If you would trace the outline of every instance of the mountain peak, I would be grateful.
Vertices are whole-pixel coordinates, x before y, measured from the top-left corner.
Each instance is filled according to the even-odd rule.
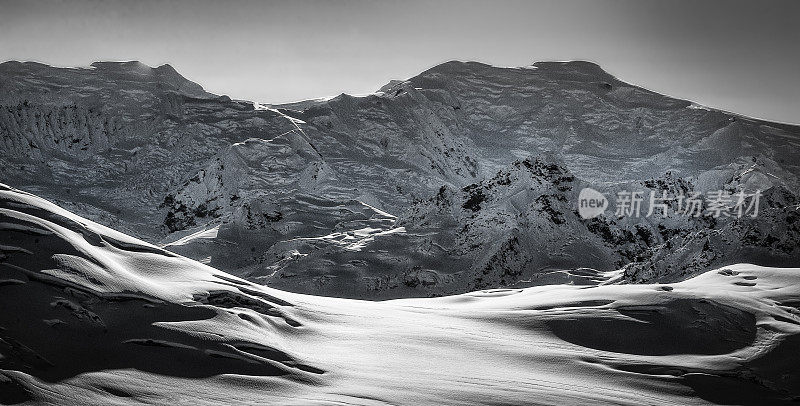
[[[586,60],[565,60],[563,61],[537,61],[532,64],[532,66],[540,67],[544,67],[561,68],[589,70],[602,70],[601,66],[595,62],[590,61]]]
[[[179,75],[179,74],[175,68],[171,65],[165,63],[155,68],[155,70],[160,72]]]
[[[530,65],[538,69],[558,71],[573,71],[590,74],[601,75],[608,75],[608,73],[598,64],[594,62],[583,60],[572,60],[568,61],[539,61]]]
[[[504,82],[509,81],[519,84],[525,83],[532,78],[538,78],[546,80],[561,80],[583,82],[612,82],[615,78],[596,63],[584,60],[564,61],[548,61],[536,62],[531,65],[518,67],[508,67],[496,66],[479,62],[454,60],[439,64],[421,73],[410,80],[417,82],[423,82],[427,85],[431,85],[430,81],[439,81],[443,78],[446,82],[461,77],[473,77],[492,82],[499,80]]]
[[[91,68],[113,71],[124,72],[147,73],[155,73],[165,75],[175,75],[180,76],[176,69],[169,64],[164,64],[154,67],[137,60],[132,60],[128,61],[96,61],[90,64]]]
[[[103,69],[119,71],[137,71],[144,72],[153,70],[153,68],[139,61],[134,60],[130,61],[97,61],[90,64],[90,66],[96,69]]]
[[[109,88],[139,86],[151,86],[159,83],[164,84],[176,91],[187,96],[199,98],[213,98],[217,96],[207,92],[198,84],[189,80],[180,74],[170,64],[163,64],[157,67],[153,67],[139,61],[95,61],[88,66],[78,67],[59,67],[37,62],[29,62],[11,61],[0,63],[0,75],[7,76],[11,79],[8,83],[14,83],[32,88],[39,88],[39,93],[47,91],[47,86],[42,87],[42,83],[57,84],[62,88],[78,89],[83,88]],[[54,95],[42,96],[49,101],[54,100]],[[23,89],[17,88],[14,92],[18,93]]]
[[[43,63],[32,61],[26,61],[11,60],[4,62],[0,63],[0,72],[6,73],[27,72],[41,71],[41,70],[54,68],[51,66]]]

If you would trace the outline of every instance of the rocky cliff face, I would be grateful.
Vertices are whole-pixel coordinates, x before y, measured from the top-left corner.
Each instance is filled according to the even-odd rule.
[[[35,63],[8,62],[0,65],[0,102],[4,107],[0,116],[3,145],[7,153],[45,161],[54,154],[69,157],[85,158],[93,154],[106,151],[118,143],[131,138],[149,138],[150,133],[169,117],[182,118],[185,98],[211,99],[216,97],[181,76],[169,65],[152,68],[137,62],[115,63],[95,63],[87,68],[55,68]]]
[[[760,199],[760,210],[757,217],[745,216],[715,217],[705,212],[700,216],[686,216],[676,211],[675,201],[670,201],[666,216],[653,204],[655,214],[649,217],[651,202],[642,201],[640,217],[614,215],[613,208],[602,215],[589,219],[581,217],[576,207],[581,189],[592,184],[576,177],[564,166],[541,159],[527,159],[514,163],[491,178],[456,190],[444,187],[432,198],[417,202],[399,222],[409,233],[425,235],[425,239],[445,250],[444,263],[466,262],[469,266],[457,279],[467,282],[467,289],[483,289],[496,286],[523,286],[548,283],[633,282],[672,282],[696,275],[711,267],[744,259],[774,264],[794,263],[800,253],[797,219],[798,196],[783,186],[758,185],[767,191]],[[661,177],[606,187],[607,196],[621,191],[640,190],[643,195],[691,195],[696,191],[695,180],[675,177],[669,172]],[[754,186],[743,180],[758,165],[753,165],[744,176],[735,176],[725,186],[730,193]],[[616,269],[622,270],[619,274],[607,274]],[[568,271],[590,267],[577,273]]]
[[[746,118],[660,95],[621,81],[589,62],[547,62],[520,68],[500,68],[477,63],[447,62],[406,81],[393,81],[368,97],[349,96],[267,107],[207,93],[166,65],[153,69],[137,62],[97,63],[88,68],[55,68],[39,64],[10,62],[0,65],[0,178],[8,184],[40,194],[81,215],[161,244],[171,250],[280,289],[339,296],[374,298],[439,295],[484,288],[566,282],[678,280],[714,267],[741,261],[774,266],[795,266],[800,258],[797,220],[800,128]],[[578,194],[585,187],[597,188],[611,200],[620,191],[683,193],[715,191],[763,190],[758,218],[721,218],[672,215],[634,218],[614,215],[614,206],[595,219],[582,219],[577,212]]]

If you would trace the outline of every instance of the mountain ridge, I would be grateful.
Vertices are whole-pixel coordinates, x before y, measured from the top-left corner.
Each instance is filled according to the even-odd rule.
[[[604,69],[601,64],[590,60],[575,59],[574,60],[536,61],[528,65],[510,67],[495,65],[483,62],[466,60],[449,60],[435,65],[420,72],[417,76],[429,71],[439,70],[446,66],[451,66],[461,64],[471,64],[500,69],[529,69],[544,66],[582,66],[589,71],[593,70],[601,75],[622,81]],[[59,66],[39,61],[7,60],[0,63],[0,70],[7,69],[12,66],[25,65],[38,66],[42,68],[79,70],[92,68],[96,65],[115,65],[138,64],[153,70],[161,70],[175,74],[188,81],[198,84],[184,77],[170,64],[166,63],[156,66],[151,66],[137,60],[122,60],[116,61],[100,60],[92,62],[85,66]],[[698,108],[713,110],[729,115],[774,125],[785,126],[792,128],[800,127],[800,123],[782,122],[753,116],[743,112],[737,112],[704,104],[678,96],[668,95],[659,91],[650,89],[645,86],[624,82],[630,85],[640,88],[649,92],[656,93],[666,97],[691,103]],[[306,99],[289,102],[275,103],[255,100],[249,101],[278,107],[313,103],[338,97],[336,96]],[[409,80],[392,79],[373,94],[381,92],[382,88]],[[339,94],[354,97],[365,97],[361,94],[357,95],[345,93]],[[215,97],[229,97],[222,94]],[[241,101],[248,101],[244,99],[235,99]]]

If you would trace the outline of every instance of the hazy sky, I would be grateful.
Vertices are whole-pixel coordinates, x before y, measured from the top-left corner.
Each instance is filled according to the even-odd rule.
[[[649,1],[645,0],[541,1],[292,1],[276,2],[178,1],[0,1],[0,60],[33,60],[61,66],[84,66],[96,60],[139,60],[152,66],[170,62],[180,73],[215,93],[262,102],[282,102],[347,93],[370,93],[392,79],[405,79],[447,59],[474,60],[502,66],[524,66],[540,60],[584,59],[597,62],[618,78],[667,94],[748,115],[786,122],[800,123],[800,1]]]

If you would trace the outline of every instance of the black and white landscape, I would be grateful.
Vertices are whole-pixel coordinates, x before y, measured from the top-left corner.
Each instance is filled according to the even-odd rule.
[[[0,404],[209,404],[341,405],[788,404],[800,400],[800,153],[800,126],[757,119],[661,94],[624,81],[593,62],[574,60],[505,67],[462,61],[444,62],[405,80],[392,80],[370,94],[334,96],[290,103],[239,100],[209,92],[168,64],[102,61],[83,67],[57,67],[42,63],[11,61],[0,64]],[[611,203],[595,216],[585,216],[580,206],[587,189]],[[630,190],[643,195],[638,215],[614,210]],[[682,199],[702,194],[706,198],[697,215],[686,214]],[[731,196],[723,215],[714,215],[711,194]],[[736,193],[749,196],[750,207],[736,207]],[[659,212],[650,196],[671,196]]]

